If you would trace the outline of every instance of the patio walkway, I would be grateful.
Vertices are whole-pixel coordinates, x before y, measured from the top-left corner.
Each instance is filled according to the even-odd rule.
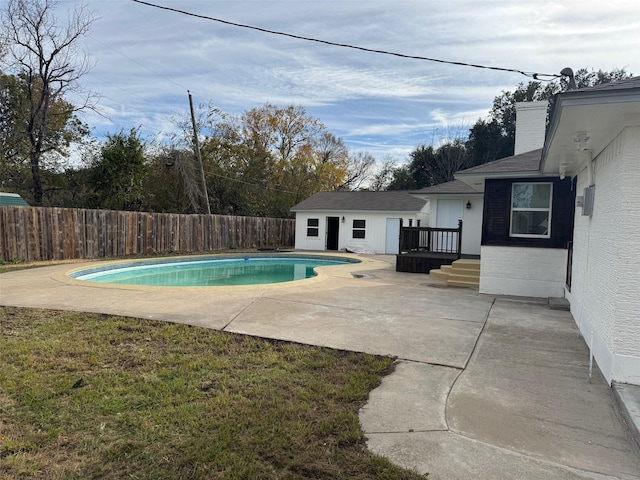
[[[58,265],[0,275],[0,304],[5,305],[89,311],[187,323],[239,333],[398,357],[397,368],[371,395],[369,403],[360,412],[370,449],[397,463],[430,474],[429,479],[489,478],[554,479],[640,479],[640,452],[623,420],[611,390],[598,373],[588,382],[588,352],[568,312],[551,311],[539,302],[489,297],[470,290],[444,289],[430,284],[428,275],[395,273],[391,256],[362,257],[363,264],[327,268],[315,279],[286,284],[245,287],[196,287],[190,288],[95,286],[68,279],[63,274],[79,265]]]

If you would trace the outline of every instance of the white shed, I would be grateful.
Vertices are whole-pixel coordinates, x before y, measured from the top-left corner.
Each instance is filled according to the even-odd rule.
[[[300,250],[331,251],[356,249],[360,247],[378,254],[398,254],[400,225],[409,226],[425,226],[429,224],[428,201],[411,195],[405,191],[374,192],[362,191],[339,191],[337,192],[319,192],[293,207],[291,211],[296,213],[295,248]]]

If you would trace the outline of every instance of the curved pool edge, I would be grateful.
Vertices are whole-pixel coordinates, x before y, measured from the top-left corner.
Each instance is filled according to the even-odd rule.
[[[173,289],[202,291],[204,289],[245,290],[252,289],[274,289],[297,285],[309,285],[327,280],[333,277],[349,278],[354,273],[364,270],[373,270],[388,267],[388,263],[376,259],[369,256],[361,256],[357,254],[338,252],[293,251],[270,254],[261,253],[184,255],[141,259],[127,259],[104,261],[90,261],[69,270],[58,272],[52,275],[52,279],[61,283],[92,288],[102,288],[139,291],[144,290],[153,291]],[[74,278],[68,275],[92,268],[114,265],[131,264],[137,261],[144,262],[178,261],[186,259],[195,260],[215,257],[242,258],[247,256],[261,257],[278,256],[294,256],[348,258],[359,262],[335,265],[315,267],[316,276],[309,278],[284,282],[260,284],[208,286],[151,286],[118,284],[86,281]]]

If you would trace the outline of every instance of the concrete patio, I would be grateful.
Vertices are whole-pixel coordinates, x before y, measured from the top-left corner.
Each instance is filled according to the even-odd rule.
[[[394,272],[392,256],[361,257],[362,264],[323,268],[317,278],[285,284],[244,287],[191,287],[187,288],[100,286],[69,279],[64,273],[80,265],[66,264],[12,272],[0,276],[0,305],[87,311],[193,324],[232,332],[397,357],[396,369],[371,395],[360,416],[370,449],[401,465],[431,474],[430,479],[502,478],[537,479],[640,479],[640,452],[613,393],[596,369],[590,382],[588,377],[589,353],[568,312],[555,311],[539,300],[483,296],[473,290],[441,288],[426,275]]]

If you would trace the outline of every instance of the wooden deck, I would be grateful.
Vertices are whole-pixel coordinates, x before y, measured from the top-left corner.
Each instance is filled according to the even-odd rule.
[[[396,271],[400,272],[421,273],[428,273],[433,269],[438,269],[444,265],[450,265],[456,260],[461,258],[462,226],[462,221],[459,221],[458,228],[409,227],[400,227],[399,253],[396,257]]]
[[[434,269],[438,269],[443,265],[450,265],[460,257],[456,254],[437,252],[409,252],[396,256],[396,271],[400,272],[421,273],[428,273]]]

